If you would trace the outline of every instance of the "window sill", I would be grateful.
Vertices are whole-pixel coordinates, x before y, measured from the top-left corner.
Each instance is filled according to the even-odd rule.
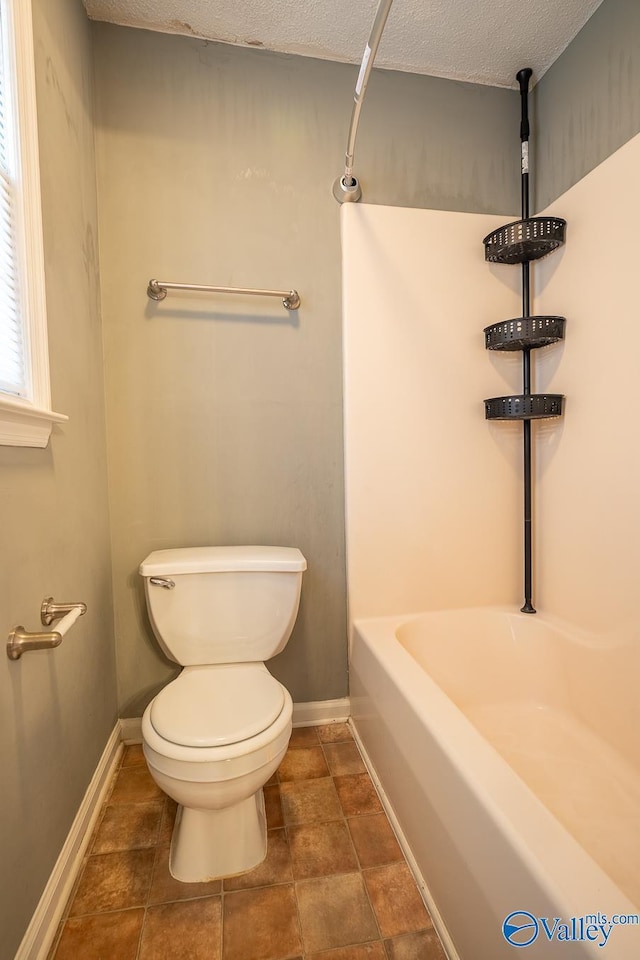
[[[52,429],[54,423],[66,422],[69,417],[36,406],[27,402],[11,398],[5,395],[0,395],[0,445],[9,446],[38,447],[43,448],[47,446]]]

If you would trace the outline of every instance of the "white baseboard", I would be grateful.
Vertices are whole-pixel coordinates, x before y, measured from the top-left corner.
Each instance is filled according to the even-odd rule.
[[[118,722],[110,736],[51,875],[18,950],[14,960],[45,960],[55,936],[57,928],[89,842],[109,784],[122,750],[120,727]]]
[[[125,745],[138,744],[142,743],[142,736],[141,731],[142,717],[136,718],[121,718],[119,722],[122,741]]]
[[[298,727],[345,721],[350,717],[350,703],[349,698],[336,699],[302,703],[294,703],[293,712],[293,726]],[[126,718],[120,720],[121,737],[125,745],[142,743],[141,725],[141,718]]]
[[[354,724],[350,723],[353,735],[373,783],[413,876],[419,889],[448,960],[461,960],[442,918],[427,884],[414,857],[406,837],[398,821],[393,809]]]
[[[294,703],[293,712],[293,727],[299,727],[336,722],[344,722],[350,717],[350,701],[348,697],[339,699],[299,703]]]

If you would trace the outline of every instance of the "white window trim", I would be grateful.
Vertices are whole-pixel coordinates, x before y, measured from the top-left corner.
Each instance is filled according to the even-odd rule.
[[[44,260],[41,205],[33,32],[30,0],[6,0],[8,45],[15,85],[20,95],[13,97],[14,114],[18,128],[21,178],[18,191],[22,205],[20,213],[21,228],[18,232],[16,256],[21,279],[21,304],[25,318],[26,353],[30,382],[30,398],[22,399],[0,392],[0,445],[47,447],[53,424],[67,421],[68,417],[51,411]]]

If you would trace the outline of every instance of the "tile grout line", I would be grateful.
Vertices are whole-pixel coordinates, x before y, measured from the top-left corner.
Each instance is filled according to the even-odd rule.
[[[289,845],[289,853],[291,861],[293,884],[294,899],[296,907],[296,916],[302,953],[302,960],[306,960],[307,952],[303,934],[302,925],[298,895],[297,886],[293,872],[293,862],[291,856],[291,850]],[[287,835],[287,841],[289,844],[288,833]]]
[[[300,941],[301,956],[301,960],[306,960],[307,956],[302,929],[302,919],[300,915],[300,905],[298,902],[298,891],[296,885],[296,880],[293,870],[293,858],[291,855],[291,844],[289,836],[289,830],[284,817],[284,811],[282,807],[282,798],[279,790],[281,782],[279,773],[277,769],[275,773],[278,789],[278,801],[280,805],[280,812],[282,820],[282,826],[287,844],[287,849],[291,866],[291,885],[293,888],[293,897],[296,908],[296,924],[298,931],[298,937]],[[221,960],[225,960],[224,954],[220,953]],[[269,831],[269,827],[267,823],[267,835]],[[279,829],[277,826],[271,829]],[[275,886],[275,884],[270,884],[270,886]]]
[[[379,802],[386,821],[390,827],[394,837],[400,848],[402,855],[402,860],[397,862],[402,862],[408,868],[411,879],[416,888],[425,909],[429,922],[429,926],[421,928],[415,931],[410,931],[403,934],[399,934],[396,936],[409,936],[416,933],[425,932],[427,933],[434,932],[438,943],[442,949],[440,938],[433,922],[431,914],[418,884],[408,863],[393,824],[388,816],[376,783],[369,770],[362,756],[358,742],[353,735],[353,726],[352,719],[348,718],[347,724],[359,754],[361,758],[368,778],[372,785]],[[391,960],[391,956],[384,939],[383,937],[383,948],[387,957]],[[395,938],[388,937],[389,943]]]
[[[349,819],[358,819],[362,817],[381,815],[372,813],[366,814],[356,815],[349,817],[345,812],[339,797],[338,797],[346,827],[353,846],[367,900],[379,933],[379,941],[387,959],[389,956],[385,939],[390,940],[394,938],[385,938],[382,932],[376,911],[373,904],[365,877],[365,873],[367,869],[374,869],[378,867],[390,866],[394,863],[401,863],[407,865],[406,859],[403,852],[401,860],[391,861],[387,861],[383,863],[379,863],[372,867],[367,868],[362,865],[359,855],[352,838],[348,823]],[[375,785],[369,774],[355,739],[351,735],[351,739],[336,742],[353,742],[364,767],[363,771],[373,785],[375,790]],[[333,783],[335,790],[335,776],[341,776],[358,775],[356,774],[332,774],[329,760],[324,749],[325,743],[321,741],[325,758]],[[381,804],[381,811],[385,821],[391,828],[393,835],[397,843],[397,838],[388,817],[387,816],[376,789],[376,795]],[[397,936],[407,936],[425,931],[429,931],[432,927],[423,927],[418,930],[406,932]]]
[[[362,946],[363,944],[379,942],[384,952],[388,957],[377,916],[371,900],[364,876],[364,871],[349,828],[347,816],[339,796],[335,783],[335,777],[342,774],[333,774],[329,759],[325,750],[325,743],[318,736],[318,740],[332,784],[338,800],[341,817],[337,820],[318,821],[323,823],[334,822],[343,822],[346,830],[349,843],[354,854],[356,863],[358,867],[357,873],[360,877],[365,896],[378,933],[378,938],[374,940],[362,941],[357,943],[342,945],[347,947],[352,946]],[[326,741],[330,744],[353,742],[360,757],[359,751],[352,736],[342,741]],[[294,887],[299,915],[299,907],[297,893],[297,881],[294,875]],[[357,871],[345,871],[335,876],[352,874]],[[303,954],[303,960],[307,959],[307,950]],[[294,747],[293,749],[308,749],[308,747]],[[310,879],[324,879],[322,878],[306,878]],[[308,778],[312,779],[323,779],[321,778]],[[304,949],[304,940],[302,940],[303,945]]]
[[[378,940],[382,945],[383,952],[387,954],[386,946],[382,937],[382,933],[376,912],[374,908],[364,876],[364,869],[362,865],[349,828],[348,819],[338,793],[338,799],[343,815],[344,822],[356,856],[356,860],[359,866],[359,871],[366,898],[370,908],[379,936]],[[335,775],[332,774],[332,782],[337,794],[338,792],[335,783]],[[360,758],[362,760],[360,753],[352,737],[350,742],[353,742]],[[325,752],[325,758],[330,770],[329,761]]]
[[[359,858],[355,849],[346,820],[346,817],[335,786],[334,774],[332,773],[327,754],[324,748],[324,744],[320,739],[315,726],[316,732],[316,743],[307,743],[303,745],[290,747],[289,750],[296,750],[313,749],[317,746],[321,747],[322,754],[329,778],[331,779],[332,785],[338,797],[339,808],[341,812],[341,817],[337,820],[317,821],[321,823],[340,822],[344,823],[350,845],[355,857],[356,863],[360,863]],[[298,894],[298,885],[301,881],[296,877],[292,854],[291,853],[290,834],[289,832],[292,827],[305,825],[303,824],[291,824],[285,823],[285,828],[291,860],[291,864],[297,915],[301,942],[303,949],[303,960],[306,960],[307,952],[302,931],[302,927]],[[326,779],[323,777],[317,778],[301,778],[298,782],[302,782],[306,779]],[[278,784],[282,782],[278,773]],[[317,878],[303,878],[308,880]],[[359,867],[359,873],[361,873],[361,868]]]

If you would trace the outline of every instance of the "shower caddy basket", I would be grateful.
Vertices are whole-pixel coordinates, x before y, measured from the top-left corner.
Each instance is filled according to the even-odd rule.
[[[524,484],[524,585],[525,601],[521,611],[525,613],[536,613],[532,600],[532,503],[531,420],[560,417],[563,413],[564,395],[531,393],[531,350],[558,342],[564,338],[565,318],[557,316],[530,316],[530,263],[547,255],[563,244],[565,239],[566,221],[555,217],[529,217],[529,148],[528,91],[532,70],[526,67],[517,74],[521,97],[521,183],[522,219],[502,226],[484,238],[485,260],[489,262],[522,265],[522,316],[491,325],[484,330],[486,350],[523,351],[523,392],[519,395],[485,399],[485,417],[489,420],[523,420]]]

